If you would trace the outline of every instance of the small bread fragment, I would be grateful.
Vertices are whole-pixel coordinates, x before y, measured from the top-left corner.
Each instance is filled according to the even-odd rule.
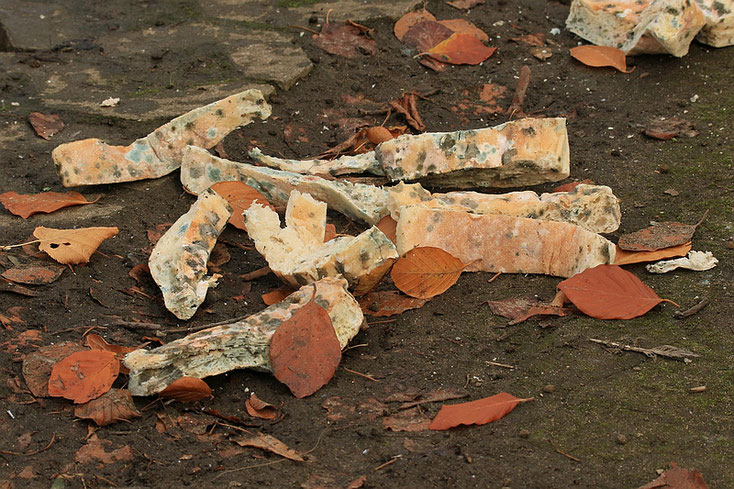
[[[493,127],[444,133],[426,133],[415,135],[404,135],[380,143],[374,151],[356,156],[345,156],[333,161],[308,160],[302,161],[284,160],[263,155],[258,149],[250,153],[251,157],[262,164],[309,174],[340,174],[366,171],[379,175],[385,175],[392,181],[412,181],[417,180],[435,187],[497,187],[501,188],[540,184],[562,180],[569,175],[569,149],[565,118],[524,118]]]
[[[296,287],[317,281],[324,277],[344,277],[352,287],[358,285],[363,276],[378,281],[381,276],[375,277],[375,273],[386,273],[390,263],[398,257],[395,246],[377,227],[373,227],[355,237],[347,236],[337,237],[324,243],[327,204],[316,201],[309,195],[293,189],[286,210],[286,227],[282,229],[279,215],[269,208],[255,203],[244,213],[247,230],[257,249],[266,259],[271,270],[288,285]]]
[[[130,369],[128,388],[133,396],[146,396],[160,392],[174,381],[182,377],[203,378],[241,368],[251,368],[270,371],[269,352],[271,338],[280,325],[312,300],[325,309],[329,315],[341,347],[345,347],[358,332],[364,320],[362,312],[356,300],[346,289],[346,280],[334,278],[325,278],[313,284],[302,287],[282,301],[242,320],[200,331],[151,350],[135,350],[124,357],[124,365]]]
[[[563,277],[570,277],[587,268],[614,262],[615,245],[598,234],[592,233],[572,224],[500,215],[478,215],[461,211],[433,209],[419,205],[403,207],[397,225],[397,248],[401,255],[416,247],[434,247],[442,249],[468,265],[466,270],[491,272],[544,274]]]
[[[209,287],[215,286],[219,275],[206,276],[209,257],[219,235],[225,226],[232,213],[232,209],[226,200],[211,189],[202,193],[187,213],[180,217],[166,232],[156,244],[149,259],[149,267],[153,278],[162,291],[166,308],[181,320],[190,319],[204,300]]]
[[[285,205],[288,201],[291,191],[295,189],[308,193],[317,200],[328,203],[329,207],[353,219],[363,221],[372,226],[388,213],[386,202],[388,192],[380,187],[364,184],[327,180],[320,177],[277,170],[221,159],[200,148],[188,147],[184,153],[181,172],[181,181],[186,190],[195,194],[200,193],[215,183],[223,181],[241,181],[259,191],[274,205]]]
[[[696,37],[697,40],[705,44],[715,47],[722,47],[734,45],[734,0],[696,0],[697,4],[702,10],[706,20],[706,24],[701,30]]]
[[[63,185],[67,187],[125,182],[164,176],[180,167],[183,149],[188,145],[211,148],[237,127],[249,124],[257,117],[265,120],[272,112],[258,89],[250,89],[181,115],[143,138],[137,140],[128,146],[111,146],[98,139],[86,139],[60,145],[53,150],[52,157]]]
[[[540,197],[533,191],[514,192],[503,194],[487,194],[475,192],[455,192],[431,194],[419,184],[406,184],[402,182],[389,189],[388,205],[392,218],[398,221],[401,209],[406,206],[418,204],[429,208],[462,211],[478,214],[493,214],[572,223],[594,233],[610,233],[616,231],[620,225],[621,213],[618,199],[607,186],[580,184],[569,192],[544,193]]]

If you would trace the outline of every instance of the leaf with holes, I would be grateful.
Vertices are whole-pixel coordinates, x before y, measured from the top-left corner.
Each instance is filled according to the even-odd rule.
[[[83,195],[77,192],[67,192],[63,193],[53,192],[47,192],[36,194],[19,194],[13,191],[0,194],[0,202],[8,211],[25,219],[36,213],[51,213],[62,208],[77,205],[92,204],[97,202],[99,198],[89,202]]]
[[[613,67],[619,71],[627,74],[632,72],[635,68],[627,71],[626,60],[626,56],[625,52],[617,48],[607,46],[586,45],[574,47],[570,51],[571,56],[585,65],[593,67]]]
[[[198,378],[188,377],[181,377],[169,385],[162,391],[158,394],[162,397],[175,400],[182,402],[195,402],[207,398],[213,398],[211,389],[206,382]]]
[[[519,403],[531,401],[534,398],[521,399],[504,392],[496,395],[465,403],[450,405],[443,405],[431,423],[428,429],[435,430],[444,430],[461,425],[481,425],[493,422],[502,418],[514,409]]]
[[[653,262],[664,259],[685,256],[692,248],[692,242],[687,243],[654,251],[627,251],[622,249],[617,246],[616,251],[614,265],[623,265],[637,263]]]
[[[255,201],[275,211],[275,208],[270,204],[265,196],[257,190],[242,182],[238,181],[230,181],[228,182],[219,182],[210,187],[227,201],[233,209],[232,215],[228,222],[235,227],[242,230],[246,230],[243,214]]]
[[[275,377],[281,382],[287,385],[293,394],[298,398],[306,397],[316,392],[332,378],[341,360],[341,348],[329,315],[322,307],[312,301],[299,309],[287,320],[283,322],[273,334],[270,345],[270,363]]]
[[[89,350],[75,353],[57,363],[52,370],[48,385],[49,395],[53,397],[61,397],[72,400],[78,405],[101,396],[111,388],[120,371],[120,363],[115,353],[101,350]]]
[[[643,315],[659,303],[664,302],[676,303],[669,300],[660,298],[652,289],[640,281],[636,276],[616,265],[600,265],[596,267],[587,269],[560,283],[557,288],[563,291],[571,302],[586,315],[600,319],[631,319]]]
[[[485,46],[474,34],[468,33],[454,33],[447,39],[423,53],[441,62],[459,65],[461,64],[476,65],[480,64],[494,54],[498,48]]]
[[[126,421],[136,417],[141,417],[141,413],[138,411],[133,402],[129,391],[125,389],[111,389],[110,391],[98,398],[76,407],[74,411],[74,415],[79,418],[92,420],[99,426],[105,426],[120,421]]]
[[[92,255],[103,241],[116,235],[120,232],[117,227],[97,227],[73,229],[57,229],[40,226],[34,230],[34,236],[40,240],[39,249],[45,252],[59,263],[70,264],[87,263]]]
[[[397,291],[378,291],[372,292],[360,298],[359,303],[362,310],[365,314],[376,316],[391,316],[403,313],[408,310],[421,308],[428,300],[410,297]]]
[[[467,265],[442,249],[430,247],[418,247],[408,252],[395,263],[392,269],[391,276],[397,288],[409,296],[421,299],[429,299],[444,292],[454,285]]]

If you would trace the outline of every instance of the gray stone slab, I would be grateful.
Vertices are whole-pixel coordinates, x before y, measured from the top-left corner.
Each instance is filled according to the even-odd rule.
[[[290,36],[271,32],[258,31],[235,37],[232,42],[231,57],[235,64],[248,78],[257,79],[275,83],[283,90],[288,90],[299,80],[306,77],[312,69],[313,65],[302,49],[292,44]]]

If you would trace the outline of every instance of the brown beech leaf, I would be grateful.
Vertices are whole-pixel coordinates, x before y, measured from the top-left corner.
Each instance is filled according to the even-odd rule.
[[[280,302],[294,292],[294,290],[288,287],[280,287],[264,294],[263,293],[261,297],[264,303],[268,306],[275,304]]]
[[[542,47],[546,46],[544,34],[540,33],[535,34],[529,34],[520,37],[510,38],[510,40],[518,43],[522,43],[532,47]]]
[[[387,429],[397,432],[413,432],[424,431],[428,429],[431,423],[431,421],[419,408],[416,407],[404,410],[390,416],[386,416],[383,420],[383,426]]]
[[[329,53],[349,58],[355,57],[359,55],[374,55],[377,51],[377,45],[374,39],[368,37],[370,29],[350,21],[346,21],[343,23],[328,23],[324,24],[319,34],[314,36],[314,44]]]
[[[88,350],[75,353],[57,363],[52,370],[48,386],[49,395],[53,397],[61,397],[71,400],[76,404],[81,404],[101,396],[111,388],[120,371],[120,363],[116,353],[102,350]]]
[[[554,193],[561,192],[570,192],[574,189],[581,184],[587,184],[592,185],[595,183],[589,179],[585,179],[577,182],[572,182],[558,186],[550,191]]]
[[[341,348],[329,314],[312,300],[293,314],[289,319],[283,322],[273,334],[270,345],[270,362],[274,376],[281,382],[287,385],[296,398],[306,397],[316,392],[332,378],[341,360]]]
[[[269,420],[275,419],[279,413],[279,409],[272,405],[259,399],[254,392],[246,401],[245,406],[247,411],[250,416],[257,418]]]
[[[631,319],[643,315],[659,303],[664,302],[676,303],[669,300],[660,298],[652,289],[640,281],[636,276],[616,265],[600,265],[587,269],[561,282],[558,287],[578,309],[588,316],[600,319]]]
[[[265,196],[257,190],[242,182],[238,181],[230,181],[226,182],[219,182],[210,187],[227,201],[233,209],[233,213],[228,222],[228,223],[241,230],[246,230],[243,214],[251,205],[255,201],[275,211],[275,208],[270,204]]]
[[[469,9],[475,6],[483,4],[486,0],[454,0],[452,1],[446,1],[447,4],[455,8],[460,9]]]
[[[57,280],[63,272],[64,268],[58,265],[54,266],[28,265],[30,266],[25,266],[9,268],[2,273],[2,277],[17,283],[33,285],[44,285],[49,284]]]
[[[394,34],[401,42],[408,30],[419,22],[430,21],[436,21],[436,18],[429,12],[425,10],[419,10],[417,11],[413,11],[406,14],[397,21],[394,26]]]
[[[39,213],[51,213],[62,208],[72,206],[97,203],[99,197],[93,201],[89,201],[81,194],[77,192],[67,192],[63,193],[53,192],[47,192],[36,194],[19,194],[13,191],[0,194],[0,202],[8,211],[25,219],[34,214]]]
[[[449,28],[435,21],[423,21],[415,24],[407,31],[403,37],[402,42],[416,49],[420,53],[424,53],[452,35],[453,31]],[[420,63],[436,71],[443,71],[447,64],[427,56],[419,58]]]
[[[95,334],[88,334],[85,338],[87,346],[94,350],[103,350],[112,352],[120,355],[124,355],[138,349],[140,347],[133,347],[109,344],[102,336]]]
[[[182,402],[195,402],[205,398],[213,398],[211,389],[206,382],[198,378],[188,377],[181,377],[167,386],[163,391],[159,392],[160,396],[165,398],[172,399]]]
[[[290,460],[302,462],[304,461],[302,454],[290,448],[281,441],[270,435],[261,432],[254,435],[247,435],[233,439],[234,442],[243,447],[253,447],[268,451],[288,459]]]
[[[686,256],[688,252],[692,249],[692,242],[654,251],[628,251],[621,249],[617,245],[614,264],[617,265],[624,265],[638,263],[653,262],[669,258]]]
[[[418,112],[417,105],[417,98],[418,94],[414,92],[403,94],[400,98],[389,102],[390,107],[403,116],[408,124],[416,130],[421,132],[425,130],[425,126]]]
[[[462,18],[455,19],[452,19],[437,21],[441,24],[449,28],[455,33],[465,33],[473,35],[483,42],[488,42],[489,38],[487,34],[470,21]]]
[[[490,57],[497,51],[497,47],[486,47],[475,35],[467,33],[454,33],[447,39],[441,42],[424,53],[433,58],[444,63],[478,65]]]
[[[691,123],[685,120],[678,119],[676,116],[665,120],[653,120],[643,129],[643,133],[650,138],[661,140],[669,140],[679,136],[692,137],[698,136],[699,132],[695,130],[695,126]]]
[[[565,316],[569,315],[572,311],[566,308],[560,307],[550,304],[524,299],[507,299],[509,300],[492,301],[488,301],[490,308],[494,314],[500,315],[511,320],[507,325],[512,325],[517,324],[538,315],[546,315]]]
[[[36,112],[29,113],[29,121],[37,135],[48,141],[54,135],[59,132],[64,128],[64,124],[58,115],[54,114],[50,115],[46,115]]]
[[[376,316],[391,316],[399,314],[411,309],[416,309],[422,307],[429,300],[410,297],[397,291],[379,291],[372,292],[360,298],[359,303],[362,310],[365,314]]]
[[[95,432],[89,438],[86,444],[81,447],[77,452],[75,456],[74,461],[80,464],[86,464],[92,462],[98,462],[104,464],[113,463],[118,461],[129,462],[133,460],[134,456],[130,446],[126,445],[120,448],[112,450],[113,444],[111,441],[99,438]],[[109,447],[110,451],[104,449]]]
[[[675,463],[671,462],[671,468],[663,473],[660,477],[649,483],[642,486],[639,489],[709,489],[708,485],[699,471],[682,468],[678,467]]]
[[[570,53],[573,58],[588,66],[595,67],[612,67],[623,73],[630,73],[634,71],[635,67],[627,71],[626,60],[626,54],[621,50],[617,48],[607,46],[585,45],[571,48]]]
[[[443,405],[431,423],[429,428],[432,430],[444,430],[461,425],[483,425],[500,419],[513,410],[518,403],[532,401],[534,398],[521,399],[504,392],[496,395],[465,403],[450,405]]]
[[[618,246],[624,250],[633,251],[654,251],[684,244],[690,242],[697,228],[706,216],[708,210],[700,221],[694,225],[690,225],[677,222],[662,222],[656,223],[649,227],[632,233],[626,234],[621,236],[618,242]]]
[[[366,129],[366,137],[371,143],[376,145],[389,140],[393,139],[391,132],[386,128],[382,126],[374,126]]]
[[[391,277],[397,288],[409,296],[421,299],[429,299],[448,290],[458,279],[466,265],[446,251],[431,247],[418,247],[408,252],[394,264],[391,273]]]
[[[388,214],[379,221],[376,225],[394,244],[396,241],[396,232],[397,222]]]
[[[73,229],[57,229],[40,226],[34,230],[34,236],[40,240],[39,249],[45,252],[59,263],[70,264],[87,263],[92,255],[103,241],[116,235],[120,232],[117,227],[96,227]]]
[[[125,421],[137,417],[141,417],[141,413],[138,411],[133,402],[129,391],[125,389],[112,389],[100,397],[75,408],[74,413],[76,417],[86,419],[91,419],[99,426],[105,426],[120,421]]]
[[[29,389],[35,397],[45,397],[49,396],[48,387],[53,367],[59,362],[74,353],[87,350],[76,343],[72,342],[64,342],[56,345],[43,347],[26,355],[23,361],[22,370],[24,379]]]

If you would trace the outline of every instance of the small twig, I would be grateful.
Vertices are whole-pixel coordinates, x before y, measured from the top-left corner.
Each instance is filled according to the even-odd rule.
[[[370,322],[366,323],[371,326],[373,325],[393,323],[397,321],[397,319],[392,319],[390,320],[385,320]]]
[[[562,451],[555,445],[551,439],[547,439],[556,452],[576,462],[581,463],[583,462],[578,458],[566,453]]]
[[[374,471],[378,471],[385,467],[386,467],[396,462],[401,458],[402,458],[402,455],[397,455],[393,457],[389,460],[389,461],[375,468]]]
[[[489,279],[487,283],[491,283],[492,282],[498,277],[502,274],[501,270],[500,272],[498,272]]]
[[[312,33],[316,35],[319,35],[320,33],[314,30],[307,27],[302,26],[298,25],[289,24],[288,27],[296,28],[297,29],[301,29]]]
[[[703,298],[701,301],[692,307],[684,311],[675,311],[672,316],[678,319],[682,319],[693,315],[697,313],[707,306],[710,302],[708,298]]]
[[[247,281],[251,281],[268,275],[271,271],[270,266],[266,266],[259,269],[249,272],[245,274],[239,275],[239,278]]]
[[[527,90],[529,85],[531,73],[529,66],[525,65],[520,68],[520,73],[514,96],[508,111],[510,114],[509,119],[512,119],[515,114],[524,115],[523,107],[525,100]]]
[[[644,348],[598,339],[590,338],[589,340],[596,343],[601,344],[609,348],[612,348],[620,350],[638,352],[650,357],[660,356],[678,360],[683,360],[695,357],[699,357],[701,356],[693,352],[668,345],[664,345],[652,348]]]
[[[345,348],[342,352],[345,352],[349,350],[361,347],[366,347],[370,345],[366,343],[362,344],[352,345]]]
[[[74,327],[61,330],[53,332],[52,334],[58,334],[84,329],[85,331],[82,336],[85,336],[90,332],[95,329],[100,329],[105,330],[108,328],[101,326],[77,326],[79,327]]]
[[[486,364],[490,366],[494,366],[511,369],[513,369],[518,368],[512,365],[500,363],[492,361],[485,361],[485,365]]]
[[[372,381],[375,382],[379,382],[379,380],[369,375],[361,373],[357,371],[350,369],[346,367],[342,367],[344,370],[348,372],[362,377]]]
[[[0,450],[0,453],[8,455],[25,456],[29,456],[38,454],[47,450],[51,447],[55,440],[55,433],[53,433],[50,441],[47,446],[38,450],[31,451],[26,453],[10,451]]]
[[[41,242],[40,238],[39,240],[34,240],[23,243],[12,245],[0,245],[0,251],[7,251],[14,248],[20,247],[31,244],[39,243]]]
[[[95,477],[100,480],[114,487],[118,487],[118,485],[112,481],[111,480],[99,475],[100,474],[95,474]]]

